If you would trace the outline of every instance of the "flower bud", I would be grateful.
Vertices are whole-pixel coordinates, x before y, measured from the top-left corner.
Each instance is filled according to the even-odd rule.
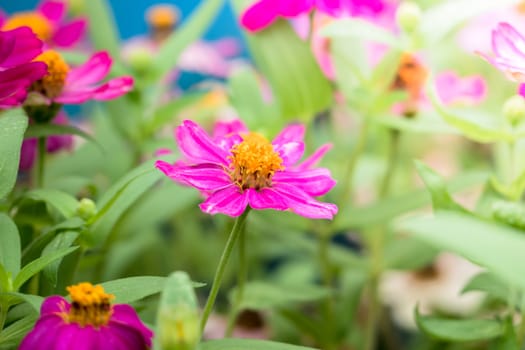
[[[200,319],[198,309],[197,300],[192,283],[188,275],[184,272],[175,272],[169,276],[164,289],[162,293],[157,318],[157,323],[156,342],[162,350],[192,350],[196,349],[200,339]]]
[[[503,114],[505,118],[510,124],[514,126],[520,123],[525,117],[525,98],[520,95],[515,95],[506,100],[503,106]]]
[[[519,203],[504,201],[498,201],[493,204],[492,208],[492,212],[493,216],[496,220],[500,222],[514,227],[520,229],[525,229],[525,207]]]
[[[96,213],[97,212],[96,205],[91,199],[87,198],[82,198],[84,199],[81,199],[77,208],[77,215],[82,218],[82,219],[87,220],[91,219]]]
[[[406,1],[400,4],[396,12],[396,21],[398,25],[404,32],[409,33],[413,33],[418,27],[420,22],[421,16],[421,10],[419,6],[414,2]]]
[[[145,48],[138,48],[131,51],[128,55],[128,62],[131,68],[137,72],[142,73],[148,70],[152,65],[153,57],[152,53]]]

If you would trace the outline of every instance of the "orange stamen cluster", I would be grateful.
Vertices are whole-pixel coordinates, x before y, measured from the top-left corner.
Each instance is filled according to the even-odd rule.
[[[49,98],[54,98],[59,96],[64,87],[69,70],[69,66],[64,60],[59,53],[53,50],[47,50],[34,59],[37,61],[44,62],[47,66],[48,73],[33,85],[32,90],[41,93]]]
[[[10,30],[24,26],[28,27],[36,34],[38,38],[44,41],[51,39],[53,30],[52,25],[44,16],[38,13],[34,12],[21,12],[10,17],[5,23],[2,27],[2,30]]]
[[[392,89],[397,90],[403,90],[408,92],[409,98],[406,103],[404,115],[411,116],[417,111],[417,104],[422,92],[428,73],[426,68],[417,60],[415,56],[409,53],[404,53],[401,58],[397,73],[394,81],[392,84]]]
[[[171,28],[175,26],[178,20],[178,13],[176,9],[172,6],[166,5],[158,5],[151,8],[147,13],[147,21],[151,27],[156,28]]]
[[[233,146],[231,150],[232,155],[230,158],[231,174],[232,181],[238,185],[241,190],[252,188],[258,190],[262,188],[271,186],[271,181],[272,177],[276,171],[284,169],[282,159],[274,149],[272,144],[263,136],[257,133],[249,133],[243,136],[243,141]]]
[[[523,1],[519,2],[516,6],[516,10],[521,14],[525,14],[525,1]]]
[[[68,315],[67,316],[67,322],[76,323],[83,327],[87,325],[98,327],[106,325],[109,321],[112,311],[110,303],[114,296],[105,292],[102,286],[98,285],[93,286],[91,283],[79,283],[79,284],[71,286],[67,288],[72,301],[71,307]]]

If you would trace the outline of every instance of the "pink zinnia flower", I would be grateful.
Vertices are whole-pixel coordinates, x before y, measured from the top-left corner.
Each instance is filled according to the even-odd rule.
[[[67,288],[73,303],[60,296],[52,296],[47,298],[42,305],[40,317],[32,331],[25,336],[18,350],[39,350],[77,349],[96,350],[100,349],[123,350],[148,350],[151,346],[153,333],[143,324],[132,307],[125,304],[119,304],[111,305],[110,301],[115,297],[111,294],[107,294],[100,285],[94,286],[89,283],[81,283]]]
[[[482,76],[477,75],[465,77],[461,77],[452,71],[446,71],[436,76],[436,86],[437,92],[442,102],[446,105],[458,103],[474,105],[480,103],[486,96],[487,86],[485,81]]]
[[[483,53],[479,53],[482,57],[504,73],[509,79],[514,81],[525,82],[525,37],[519,33],[516,29],[509,24],[502,21],[492,32],[492,48],[494,56],[490,56]]]
[[[38,62],[31,62],[32,59],[41,53],[42,47],[42,43],[29,28],[20,28],[10,31],[0,31],[0,108],[5,108],[17,106],[26,98],[28,88],[31,84],[45,75],[47,70],[45,64]]]
[[[80,104],[90,100],[97,100],[101,101],[114,99],[130,91],[133,87],[133,78],[129,76],[125,76],[111,79],[104,83],[100,83],[109,73],[113,61],[107,52],[100,52],[96,53],[89,58],[87,62],[80,66],[71,69],[58,52],[51,50],[47,50],[34,60],[45,62],[48,68],[48,74],[32,86],[32,91],[39,94],[46,102],[51,103],[52,102],[60,104]]]
[[[250,31],[255,32],[263,29],[269,26],[278,18],[294,18],[301,14],[306,13],[314,9],[332,16],[339,16],[346,15],[353,16],[367,14],[378,13],[383,9],[384,5],[383,1],[379,0],[259,0],[247,9],[241,16],[241,23],[244,28]]]
[[[205,212],[211,214],[221,213],[234,217],[241,215],[248,205],[255,209],[291,210],[299,215],[310,218],[322,218],[331,219],[337,212],[336,205],[317,201],[312,197],[326,194],[335,184],[327,168],[312,168],[328,148],[324,146],[311,157],[300,164],[295,165],[303,155],[304,149],[303,137],[305,131],[304,126],[296,124],[286,127],[271,143],[261,134],[248,131],[240,120],[217,128],[212,139],[199,125],[187,119],[176,130],[176,140],[185,159],[174,164],[158,160],[155,166],[175,181],[197,188],[208,198],[199,207]]]
[[[69,48],[78,42],[82,37],[85,32],[87,25],[87,20],[80,18],[68,22],[64,20],[67,13],[67,5],[65,1],[49,0],[44,0],[39,5],[35,11],[20,12],[8,17],[4,15],[0,12],[0,28],[7,30],[26,26],[31,28],[36,35],[47,44],[52,47]]]

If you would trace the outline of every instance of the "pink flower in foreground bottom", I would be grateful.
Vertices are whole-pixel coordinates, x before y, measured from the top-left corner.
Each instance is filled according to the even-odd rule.
[[[312,197],[324,195],[336,184],[327,168],[312,168],[326,151],[326,147],[321,148],[311,157],[300,164],[294,164],[303,156],[304,148],[303,138],[304,134],[304,126],[296,124],[288,126],[270,143],[263,135],[248,131],[241,122],[235,121],[230,125],[222,125],[211,138],[199,125],[187,119],[176,130],[177,143],[185,159],[172,164],[158,160],[155,167],[177,182],[197,188],[208,198],[199,206],[205,212],[211,214],[221,213],[234,217],[241,215],[248,205],[255,209],[290,210],[303,217],[331,219],[337,212],[337,205],[317,201]]]
[[[22,341],[19,350],[47,350],[70,349],[97,350],[103,349],[108,350],[148,350],[151,346],[153,333],[144,326],[134,310],[131,306],[124,304],[111,305],[110,301],[114,295],[107,294],[101,286],[94,286],[89,283],[81,283],[67,288],[73,302],[71,304],[64,298],[60,296],[53,296],[46,298],[41,308],[41,315],[34,328]]]

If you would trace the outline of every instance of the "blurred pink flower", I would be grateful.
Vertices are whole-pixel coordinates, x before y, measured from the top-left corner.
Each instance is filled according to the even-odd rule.
[[[0,31],[0,108],[7,108],[16,106],[20,104],[25,100],[28,88],[37,80],[41,78],[45,75],[47,70],[45,64],[38,62],[31,62],[33,58],[39,55],[42,50],[42,43],[29,28],[18,28],[18,29],[7,31]]]
[[[160,160],[156,162],[156,167],[177,182],[194,187],[203,193],[208,197],[199,207],[205,212],[211,214],[221,213],[234,217],[241,215],[248,205],[255,209],[291,210],[297,214],[305,217],[331,219],[337,212],[337,207],[333,204],[319,202],[312,197],[324,195],[336,184],[327,168],[311,168],[322,154],[318,152],[315,159],[306,159],[307,165],[295,163],[302,157],[304,150],[304,126],[297,124],[286,127],[271,143],[261,134],[250,132],[239,122],[231,126],[220,126],[212,138],[198,125],[187,119],[176,130],[176,140],[185,159],[172,164]]]
[[[30,170],[33,166],[37,152],[37,138],[29,138],[24,140],[21,147],[21,151],[19,169],[22,170]],[[55,153],[64,150],[71,150],[73,146],[73,135],[53,135],[46,138],[46,151],[49,153]],[[65,113],[61,112],[50,122],[54,124],[68,125],[69,121]]]
[[[74,19],[70,21],[65,20],[67,13],[67,5],[66,1],[54,0],[43,0],[38,6],[36,10],[16,13],[8,17],[0,12],[0,28],[4,30],[14,29],[25,26],[30,27],[38,37],[51,47],[68,48],[76,44],[82,37],[86,30],[88,20],[81,18]]]
[[[525,82],[525,37],[517,31],[514,27],[507,23],[501,21],[496,28],[492,30],[492,48],[493,54],[492,56],[484,53],[477,52],[486,60],[500,70],[511,80],[521,82]]]
[[[109,74],[112,63],[112,60],[108,53],[103,51],[93,54],[84,64],[71,69],[63,59],[60,54],[52,50],[47,50],[34,60],[44,62],[48,67],[48,74],[32,86],[32,91],[38,94],[48,103],[53,102],[61,104],[80,104],[90,100],[97,100],[101,101],[115,99],[132,90],[133,86],[133,78],[130,76],[124,76],[111,79],[104,83],[99,83]]]
[[[245,10],[241,17],[240,21],[242,26],[249,31],[254,32],[261,30],[269,26],[278,18],[294,18],[313,9],[315,9],[330,16],[337,17],[346,15],[352,16],[376,13],[380,12],[384,6],[384,2],[380,0],[259,0]]]
[[[447,105],[458,103],[474,105],[480,103],[486,96],[487,86],[483,77],[478,75],[460,78],[454,71],[447,71],[438,75],[435,82],[438,95],[443,103]]]

